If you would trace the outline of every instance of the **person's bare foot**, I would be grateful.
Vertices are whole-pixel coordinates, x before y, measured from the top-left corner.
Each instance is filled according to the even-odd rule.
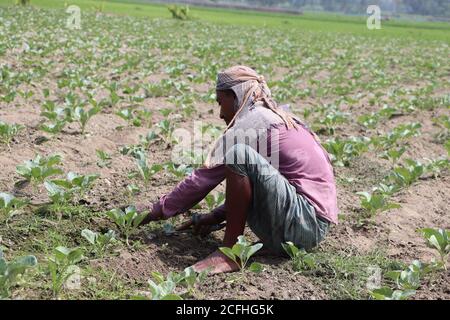
[[[221,252],[217,250],[204,259],[196,263],[193,267],[196,272],[201,272],[209,268],[211,269],[209,274],[216,274],[220,273],[233,272],[239,270],[238,265],[233,261],[227,257]]]

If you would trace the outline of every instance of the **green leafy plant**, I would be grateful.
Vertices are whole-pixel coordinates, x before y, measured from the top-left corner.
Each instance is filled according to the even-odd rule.
[[[24,274],[26,270],[37,265],[37,260],[35,256],[30,255],[19,258],[11,262],[7,262],[5,258],[1,249],[0,250],[0,299],[9,298],[11,293],[10,291],[13,286],[17,283],[20,276]]]
[[[149,279],[148,282],[150,286],[151,296],[151,300],[182,300],[185,295],[196,296],[196,285],[204,281],[209,270],[205,270],[200,273],[195,272],[192,267],[188,267],[181,273],[170,272],[165,279],[160,272],[152,272],[152,276],[155,281]],[[177,286],[182,286],[186,288],[188,292],[184,292],[179,289],[177,291]]]
[[[410,186],[420,178],[424,172],[424,167],[419,161],[415,161],[411,159],[406,159],[404,166],[395,167],[390,174],[387,179],[397,186],[399,189],[405,187]]]
[[[315,260],[312,254],[308,253],[303,249],[298,248],[291,242],[282,243],[282,247],[292,260],[294,270],[300,272],[306,270],[310,270],[315,268],[316,264]]]
[[[190,166],[185,164],[180,164],[178,165],[172,162],[169,162],[164,165],[164,168],[175,176],[175,177],[180,178],[185,177],[185,176],[190,174],[193,170],[193,167]]]
[[[429,162],[425,167],[424,171],[432,174],[435,179],[440,176],[441,172],[450,168],[450,160],[443,158],[444,159],[440,159],[428,160]]]
[[[48,268],[51,276],[52,284],[52,290],[55,297],[58,297],[62,289],[64,284],[70,276],[74,274],[77,269],[76,265],[83,257],[83,248],[74,248],[70,249],[62,246],[57,246],[53,251],[53,255],[48,258]]]
[[[61,183],[55,183],[55,181],[45,181],[44,183],[44,187],[45,187],[48,193],[49,198],[51,199],[52,203],[61,206],[67,205],[66,204],[73,199],[73,192],[74,190]]]
[[[32,160],[25,161],[23,165],[16,166],[16,172],[21,176],[35,185],[44,182],[48,178],[54,175],[62,174],[63,172],[61,169],[56,167],[57,165],[61,164],[62,160],[61,155],[54,155],[47,157],[42,157],[38,155]]]
[[[10,145],[12,140],[19,132],[25,128],[23,125],[13,124],[9,124],[2,121],[0,121],[0,142],[6,144],[10,149]]]
[[[367,192],[357,192],[361,199],[360,203],[362,207],[365,211],[367,217],[372,218],[378,213],[396,208],[400,208],[401,206],[395,203],[390,203],[385,195],[375,192],[371,193]]]
[[[128,108],[122,109],[115,113],[117,115],[126,121],[130,124],[134,126],[139,127],[142,125],[142,122],[140,118],[136,116],[133,109],[129,107]]]
[[[87,124],[91,118],[102,110],[102,106],[96,105],[94,106],[88,110],[87,110],[83,107],[76,107],[74,110],[74,119],[78,121],[80,125],[81,129],[81,133],[83,134],[85,133],[85,129]]]
[[[207,195],[204,199],[209,211],[211,211],[215,208],[223,204],[225,200],[225,194],[222,192],[216,192],[218,193],[211,194],[211,193]]]
[[[159,130],[158,134],[166,143],[166,144],[170,145],[172,141],[172,134],[174,130],[174,127],[172,123],[169,119],[166,119],[162,120],[156,125]]]
[[[252,246],[245,238],[244,236],[239,236],[238,241],[232,248],[224,247],[220,247],[219,250],[230,259],[235,262],[242,272],[245,268],[251,256],[255,254],[259,250],[261,249],[263,245],[262,243],[258,243]],[[249,270],[257,273],[262,271],[262,265],[256,262],[255,262],[250,265]]]
[[[104,151],[99,149],[97,149],[96,152],[96,154],[99,160],[97,161],[97,165],[101,168],[105,167],[109,168],[110,167],[112,158],[111,155]]]
[[[99,258],[103,258],[109,247],[114,243],[115,237],[115,233],[112,229],[103,234],[94,232],[88,229],[84,229],[81,233],[82,237],[86,239],[92,246],[95,253]]]
[[[135,156],[137,165],[138,167],[138,172],[145,182],[148,182],[153,176],[155,174],[163,169],[163,166],[158,164],[153,164],[152,166],[148,166],[147,157],[145,153],[146,152],[138,151]]]
[[[383,288],[376,289],[372,291],[370,291],[370,294],[374,299],[379,300],[406,300],[408,299],[416,293],[415,290],[394,290],[390,288],[386,287],[381,287]]]
[[[352,138],[345,140],[338,138],[328,139],[323,145],[330,154],[331,159],[334,165],[339,166],[348,166],[351,160],[356,157],[360,155],[364,152],[368,150],[369,139],[365,138],[361,138],[353,137]]]
[[[181,20],[185,20],[189,19],[189,7],[188,5],[182,6],[175,5],[171,5],[167,7],[169,8],[168,9],[171,13],[173,18],[176,19]]]
[[[29,202],[18,198],[17,198],[10,194],[6,193],[0,193],[0,212],[2,216],[6,216],[6,221],[7,221]]]
[[[129,206],[123,211],[120,209],[114,209],[107,212],[107,216],[111,218],[115,224],[119,227],[120,231],[125,237],[127,246],[129,246],[129,237],[139,226],[147,214],[145,213],[138,214],[134,206]]]
[[[404,153],[406,150],[406,148],[405,147],[402,147],[398,148],[393,148],[385,151],[381,154],[381,158],[388,160],[392,162],[392,165],[395,165],[399,159]]]
[[[450,231],[443,229],[423,228],[418,230],[420,231],[426,240],[427,245],[431,248],[435,249],[439,253],[440,261],[441,266],[447,271],[447,262],[450,252]]]
[[[417,290],[420,286],[421,277],[425,274],[430,273],[433,269],[433,265],[428,265],[423,263],[418,260],[416,260],[404,270],[391,271],[386,274],[388,278],[392,279],[396,284],[399,289],[404,290]]]

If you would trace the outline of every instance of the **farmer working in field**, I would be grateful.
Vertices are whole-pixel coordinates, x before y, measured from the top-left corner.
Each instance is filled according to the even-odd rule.
[[[281,244],[290,241],[300,248],[309,249],[317,245],[325,236],[331,223],[337,223],[337,215],[336,190],[333,172],[327,153],[321,146],[316,136],[296,118],[278,106],[271,97],[271,93],[263,77],[258,75],[253,69],[243,66],[234,66],[218,74],[216,90],[217,101],[220,106],[220,117],[228,124],[224,135],[216,142],[203,167],[196,170],[176,186],[174,190],[155,203],[143,223],[168,218],[187,211],[200,201],[212,190],[225,179],[226,183],[225,204],[215,209],[212,213],[199,215],[183,225],[181,229],[193,228],[195,234],[207,235],[214,226],[226,221],[223,246],[232,247],[237,241],[238,236],[243,234],[246,223],[267,248],[274,252],[282,253]],[[194,269],[199,272],[208,268],[212,268],[212,273],[229,272],[237,270],[237,265],[218,250],[194,265]],[[233,136],[247,143],[234,143]],[[269,152],[261,152],[268,141]],[[275,153],[277,161],[269,162],[268,153],[273,161]],[[247,135],[245,140],[240,139],[242,134]],[[257,134],[245,134],[250,131]]]

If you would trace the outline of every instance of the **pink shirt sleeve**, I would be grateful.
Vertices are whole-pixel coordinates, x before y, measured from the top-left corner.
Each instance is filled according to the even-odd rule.
[[[156,203],[161,209],[165,218],[168,218],[186,211],[202,200],[203,198],[221,182],[225,179],[225,165],[219,165],[212,168],[200,168],[195,170],[175,187],[173,191],[166,195],[160,198],[159,202]]]

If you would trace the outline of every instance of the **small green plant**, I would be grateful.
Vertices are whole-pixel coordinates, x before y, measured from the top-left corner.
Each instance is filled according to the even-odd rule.
[[[315,260],[312,254],[308,253],[303,249],[298,248],[291,242],[282,243],[282,247],[292,260],[294,270],[300,272],[306,270],[310,270],[315,268],[316,264]]]
[[[107,212],[107,216],[111,218],[115,224],[119,227],[121,233],[125,236],[126,243],[129,247],[129,237],[139,226],[147,214],[145,213],[138,214],[134,206],[129,206],[123,211],[120,209],[114,209]]]
[[[317,132],[324,131],[329,135],[333,135],[335,132],[337,125],[344,123],[348,121],[348,114],[340,111],[333,111],[326,114],[325,117],[320,118],[317,122],[314,123],[313,127],[314,131],[319,131]]]
[[[25,128],[23,125],[13,124],[9,124],[2,121],[0,121],[0,142],[6,144],[10,149],[10,145],[12,140],[19,132]]]
[[[362,138],[352,137],[352,138],[345,140],[338,138],[329,139],[323,144],[325,148],[330,154],[331,159],[334,165],[343,167],[349,165],[351,160],[356,157],[360,155],[364,152],[368,150],[369,141],[368,138]]]
[[[164,168],[178,178],[182,178],[190,174],[193,170],[194,169],[190,166],[185,164],[180,164],[178,165],[172,162],[169,162],[164,165]]]
[[[62,246],[59,246],[54,249],[52,256],[48,258],[48,268],[51,276],[52,282],[52,289],[54,297],[58,297],[62,289],[64,284],[70,276],[74,274],[77,269],[76,265],[83,257],[83,250],[80,248],[74,248],[70,249]]]
[[[395,203],[390,203],[385,195],[375,192],[371,193],[367,192],[357,192],[361,199],[360,205],[365,209],[365,213],[368,218],[372,218],[378,213],[396,208],[400,208],[401,206]]]
[[[21,176],[27,180],[35,185],[42,183],[48,178],[54,175],[62,174],[63,172],[61,169],[56,167],[57,165],[61,164],[62,160],[61,155],[54,155],[47,157],[42,157],[38,154],[33,160],[25,161],[25,163],[16,167],[16,172]]]
[[[406,148],[405,147],[401,147],[399,148],[393,148],[385,151],[381,154],[381,158],[391,161],[393,166],[395,166],[397,162],[404,153],[406,150]]]
[[[25,206],[28,202],[29,201],[22,200],[17,198],[10,194],[6,193],[0,193],[0,211],[1,215],[6,217],[6,221],[7,221],[14,215],[19,212],[21,208]]]
[[[263,245],[262,243],[258,243],[252,246],[245,238],[244,236],[239,236],[238,241],[232,248],[224,247],[220,247],[219,249],[222,253],[235,262],[242,272],[245,268],[251,256],[253,256],[257,251],[261,249]],[[256,262],[255,262],[250,265],[249,270],[257,273],[262,271],[262,265]]]
[[[103,234],[94,232],[88,229],[84,229],[81,233],[82,237],[86,239],[92,246],[95,253],[99,258],[103,258],[108,249],[113,243],[115,239],[115,233],[112,229]]]
[[[450,167],[450,160],[446,159],[435,159],[433,160],[428,160],[429,162],[425,167],[424,171],[432,174],[435,179],[440,176],[441,172],[449,169]]]
[[[415,182],[421,177],[424,172],[424,167],[419,161],[415,161],[411,159],[406,159],[404,166],[395,167],[390,174],[387,179],[390,181],[400,189],[411,185]]]
[[[152,276],[155,281],[149,279],[148,282],[150,286],[151,296],[151,300],[182,300],[184,296],[189,295],[195,297],[196,293],[196,285],[204,281],[209,270],[205,270],[200,273],[195,272],[192,267],[188,267],[181,273],[170,272],[165,279],[160,272],[152,272]],[[180,289],[176,290],[178,285],[185,287],[188,291],[184,292]],[[146,297],[136,297],[142,299],[146,299]]]
[[[76,107],[74,110],[74,119],[78,121],[80,125],[81,129],[81,133],[84,134],[85,132],[86,126],[89,121],[91,118],[102,110],[102,106],[96,105],[91,108],[92,109],[86,110],[85,108],[81,107]]]
[[[442,115],[442,116],[435,118],[433,118],[433,122],[438,126],[441,128],[440,132],[436,134],[436,140],[440,142],[443,141],[447,140],[450,136],[450,117],[447,115]]]
[[[450,252],[450,231],[443,229],[424,228],[419,230],[423,236],[426,240],[427,245],[431,248],[435,249],[439,253],[440,261],[440,265],[447,271],[447,262]]]
[[[4,299],[9,298],[11,293],[10,290],[17,282],[20,276],[24,274],[28,268],[34,267],[37,263],[36,257],[31,255],[22,257],[15,260],[11,262],[7,262],[5,258],[1,249],[0,250],[0,299]]]
[[[176,19],[181,20],[185,20],[189,19],[189,6],[187,5],[183,6],[172,5],[168,6],[168,9],[171,13],[173,18]]]
[[[74,191],[68,184],[65,180],[55,183],[55,180],[51,181],[46,181],[44,182],[44,186],[48,193],[49,198],[51,199],[52,203],[59,206],[63,206],[65,205],[72,200]]]
[[[174,127],[172,123],[169,119],[163,119],[165,120],[161,120],[156,126],[159,130],[158,134],[164,141],[167,145],[170,145],[172,141],[172,134],[174,130]]]
[[[378,123],[380,117],[379,114],[375,113],[371,113],[371,114],[362,115],[358,117],[357,122],[364,127],[372,129],[375,128]]]
[[[424,264],[418,260],[416,260],[404,270],[391,271],[386,274],[388,278],[392,279],[400,290],[416,290],[420,287],[420,283],[422,276],[432,271],[433,269],[433,265]]]
[[[158,138],[158,136],[154,131],[150,131],[145,135],[140,135],[139,138],[140,144],[144,149],[148,149],[153,142]]]
[[[110,167],[112,158],[111,155],[104,151],[99,149],[97,149],[96,152],[96,154],[99,160],[97,162],[97,166],[99,166],[101,168],[105,167],[109,168]]]
[[[225,194],[222,192],[216,192],[218,193],[211,194],[211,193],[207,195],[204,199],[204,201],[205,201],[209,211],[211,211],[215,208],[223,204],[225,200]]]
[[[138,172],[145,182],[149,182],[149,181],[153,176],[155,174],[163,169],[163,166],[158,164],[154,164],[151,166],[148,165],[146,153],[142,151],[137,151],[135,155],[136,161],[138,168]]]
[[[388,287],[384,287],[371,291],[370,293],[373,298],[379,300],[405,300],[414,295],[421,284],[421,278],[435,269],[435,264],[425,264],[418,260],[414,260],[406,269],[391,271],[386,274],[386,277],[394,281],[398,290],[394,290]]]
[[[41,116],[45,117],[51,123],[47,124],[42,124],[40,128],[44,131],[52,134],[56,134],[62,131],[66,124],[73,121],[73,109],[68,106],[57,107],[53,101],[48,100],[42,105],[41,110],[42,108]]]
[[[130,124],[134,126],[139,127],[142,125],[142,122],[140,118],[136,116],[133,109],[129,107],[128,108],[122,109],[115,113],[117,115],[126,121]]]
[[[376,289],[372,291],[370,291],[370,295],[371,295],[373,299],[380,300],[406,300],[408,299],[416,293],[415,290],[404,290],[406,291],[398,290],[394,290],[390,288],[386,287],[381,287],[383,288]]]

